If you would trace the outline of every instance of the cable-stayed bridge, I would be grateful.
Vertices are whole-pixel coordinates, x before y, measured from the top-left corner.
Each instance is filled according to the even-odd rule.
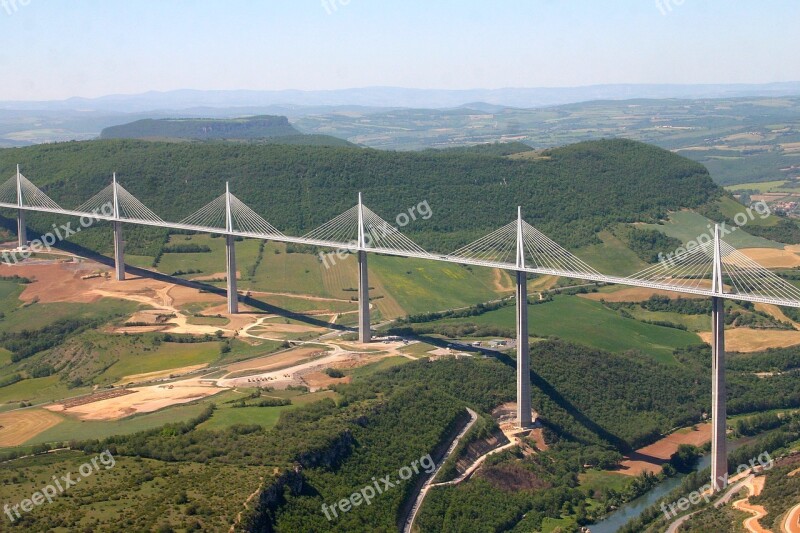
[[[525,221],[520,207],[515,220],[479,239],[448,254],[429,253],[362,203],[361,194],[353,207],[317,228],[299,237],[285,235],[229,191],[227,184],[223,194],[180,221],[165,221],[120,185],[114,176],[110,184],[81,205],[72,209],[62,207],[23,175],[18,171],[0,186],[0,208],[16,209],[20,249],[37,247],[35,241],[29,244],[26,235],[25,214],[30,211],[112,222],[114,236],[115,279],[125,280],[123,223],[224,235],[226,239],[227,300],[229,313],[238,313],[238,295],[236,283],[235,239],[239,237],[308,245],[356,253],[358,258],[359,341],[370,342],[370,330],[367,255],[374,253],[501,269],[515,272],[517,307],[517,416],[520,427],[531,426],[527,299],[527,274],[550,275],[588,281],[657,289],[712,298],[712,483],[719,489],[725,484],[727,469],[726,436],[724,321],[724,299],[800,307],[800,289],[759,264],[723,240],[717,226],[714,236],[676,256],[627,277],[602,274]]]

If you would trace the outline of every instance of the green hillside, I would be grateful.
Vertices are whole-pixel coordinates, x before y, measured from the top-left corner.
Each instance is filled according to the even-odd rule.
[[[291,125],[286,117],[266,115],[262,116],[231,119],[198,119],[192,118],[170,119],[145,119],[103,129],[100,136],[103,139],[196,139],[200,140],[221,139],[254,139],[297,135],[301,133]]]
[[[418,219],[402,229],[426,248],[447,252],[513,220],[520,204],[527,220],[568,248],[600,243],[595,233],[620,222],[655,222],[676,209],[700,207],[723,194],[700,165],[661,149],[624,139],[587,142],[543,152],[539,158],[514,160],[497,156],[466,153],[401,153],[362,149],[239,143],[161,143],[132,140],[108,140],[45,145],[0,151],[0,166],[10,176],[18,162],[26,176],[66,207],[77,206],[109,183],[111,173],[116,170],[119,182],[166,220],[180,220],[223,192],[226,179],[236,195],[282,231],[299,235],[330,219],[355,204],[357,192],[364,191],[366,204],[390,222],[422,202],[428,202],[433,215],[427,220]],[[150,229],[133,229],[127,233],[128,249],[132,254],[155,255],[165,235]],[[86,231],[77,236],[80,243],[103,250],[111,249],[106,232]],[[32,215],[29,223],[35,228],[46,228],[54,221],[41,215]]]

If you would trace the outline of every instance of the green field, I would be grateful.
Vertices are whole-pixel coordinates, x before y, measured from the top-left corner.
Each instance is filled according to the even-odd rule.
[[[725,189],[734,192],[745,190],[754,190],[761,193],[772,192],[791,192],[797,190],[790,188],[783,188],[783,186],[787,184],[787,180],[778,180],[774,181],[758,182],[748,183],[744,183],[725,187]]]
[[[130,375],[161,371],[183,367],[210,363],[220,357],[220,347],[223,343],[216,341],[200,343],[162,343],[146,352],[129,348],[119,353],[120,360],[109,368],[102,376],[107,379],[118,380]]]
[[[718,202],[720,210],[727,218],[733,220],[740,212],[748,215],[748,220],[746,225],[751,226],[761,226],[770,227],[778,225],[781,219],[778,216],[770,215],[763,217],[753,208],[752,211],[748,212],[747,208],[732,198],[726,197],[722,197]],[[749,213],[753,214],[752,220]]]
[[[265,244],[263,258],[254,275],[241,285],[257,291],[303,294],[319,296],[330,296],[324,287],[321,269],[324,268],[316,255],[305,253],[287,253],[287,245],[283,243],[269,243]],[[246,267],[243,262],[240,267],[243,272]]]
[[[697,240],[698,236],[703,235],[713,236],[714,223],[702,215],[689,211],[680,211],[671,214],[668,221],[663,224],[642,224],[641,227],[660,231],[668,236],[676,238],[685,243],[691,240]],[[736,248],[783,248],[784,244],[748,234],[744,225],[744,229],[738,229],[723,237],[725,241]],[[759,220],[759,216],[755,214],[753,221]]]
[[[625,318],[598,302],[575,296],[561,296],[548,303],[528,306],[530,335],[541,337],[554,336],[576,343],[614,352],[623,352],[629,350],[638,350],[653,357],[660,362],[672,364],[677,363],[671,353],[676,349],[701,342],[697,335],[686,331],[643,323],[633,319]],[[514,329],[515,319],[515,307],[509,306],[479,316],[466,319],[445,319],[431,324],[474,323],[478,325],[488,325]]]
[[[399,356],[393,356],[391,357],[387,357],[373,363],[346,371],[345,374],[352,376],[355,379],[361,378],[389,368],[408,363],[412,360],[405,357]]]
[[[66,397],[84,394],[90,390],[88,387],[84,387],[69,389],[66,383],[60,381],[58,375],[54,375],[45,377],[33,379],[26,379],[5,387],[0,388],[0,404],[11,402],[15,402],[26,401],[35,403],[55,401]]]
[[[589,469],[578,476],[580,487],[593,492],[611,489],[619,492],[623,492],[629,487],[633,480],[630,476],[612,472],[593,469]]]
[[[14,281],[0,280],[0,311],[4,312],[4,313],[16,308],[20,303],[18,298],[24,289],[24,285]]]
[[[302,394],[298,391],[275,391],[273,392],[264,392],[261,396],[266,397],[291,398],[292,404],[287,406],[271,407],[246,407],[236,408],[218,403],[218,408],[210,419],[200,424],[199,429],[212,430],[220,430],[230,426],[240,424],[244,425],[257,424],[267,428],[274,427],[283,411],[294,408],[327,398],[335,398],[336,394],[330,391],[324,391],[308,394]],[[243,395],[238,395],[243,398]]]
[[[706,331],[710,329],[709,317],[705,315],[694,315],[682,314],[674,312],[650,311],[644,309],[639,305],[624,309],[637,319],[644,321],[664,321],[682,325],[687,327],[689,331],[695,332]]]
[[[177,245],[188,244],[210,247],[211,252],[189,253],[164,253],[157,267],[159,271],[169,275],[179,271],[199,270],[200,273],[178,276],[188,278],[208,276],[225,272],[225,243],[224,239],[209,235],[202,234],[198,235],[170,235],[169,245]],[[249,266],[253,264],[258,254],[259,241],[247,239],[236,243],[237,266],[242,277]],[[225,277],[222,273],[220,277]]]
[[[399,258],[376,255],[369,258],[370,273],[378,278],[406,313],[412,314],[467,306],[499,298],[502,294],[495,289],[492,278],[495,272],[491,269],[475,267],[469,268],[459,265],[414,259]]]
[[[11,311],[5,311],[5,316],[0,322],[0,331],[16,332],[26,329],[39,329],[63,318],[99,318],[111,315],[128,315],[134,312],[140,305],[133,302],[109,298],[104,298],[91,304],[73,303],[34,303],[18,307]]]
[[[608,231],[602,231],[597,236],[602,240],[602,244],[590,245],[573,252],[592,267],[604,274],[626,276],[646,268],[647,264],[642,260],[618,238]]]
[[[150,413],[137,415],[120,420],[108,421],[82,421],[72,417],[63,416],[63,421],[57,425],[43,432],[26,442],[25,446],[42,443],[69,441],[73,439],[101,439],[116,435],[124,435],[155,428],[168,424],[191,419],[198,416],[205,408],[207,404],[203,402],[175,406]],[[210,401],[218,401],[219,395],[211,397]]]

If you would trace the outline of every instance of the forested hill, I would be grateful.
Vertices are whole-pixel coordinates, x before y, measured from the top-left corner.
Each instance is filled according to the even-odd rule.
[[[286,117],[266,115],[262,116],[228,119],[206,119],[192,118],[170,119],[145,119],[121,125],[109,127],[102,130],[100,137],[104,139],[194,139],[198,140],[221,139],[257,139],[274,137],[299,135],[301,133],[291,125]]]
[[[517,204],[522,206],[525,219],[566,246],[575,247],[597,242],[596,232],[618,222],[654,221],[674,209],[699,207],[722,194],[703,166],[660,148],[628,140],[607,140],[586,142],[538,153],[535,158],[521,159],[466,152],[392,152],[369,149],[238,143],[164,143],[133,140],[102,140],[55,144],[0,150],[0,172],[11,177],[18,162],[24,174],[65,207],[76,207],[108,184],[115,170],[120,183],[166,220],[180,220],[222,193],[229,179],[232,192],[283,232],[298,235],[326,221],[356,204],[358,191],[363,191],[365,204],[389,221],[426,200],[434,214],[427,220],[418,220],[403,229],[425,247],[446,252],[515,219]],[[133,236],[129,245],[137,247]]]

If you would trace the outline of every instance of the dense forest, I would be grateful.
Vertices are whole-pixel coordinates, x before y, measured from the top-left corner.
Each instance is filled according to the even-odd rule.
[[[18,162],[24,174],[64,207],[74,208],[110,183],[111,173],[115,171],[121,184],[166,220],[180,220],[224,192],[225,181],[230,181],[232,192],[283,232],[298,235],[311,230],[356,204],[358,191],[365,192],[364,203],[389,222],[426,200],[433,214],[429,219],[412,221],[402,230],[428,249],[448,252],[513,220],[517,205],[522,205],[524,218],[567,248],[599,242],[595,233],[620,222],[657,221],[673,209],[699,207],[722,194],[702,166],[659,148],[627,140],[608,140],[582,143],[543,152],[534,161],[458,151],[408,153],[386,152],[368,149],[238,143],[160,143],[127,139],[53,144],[0,151],[0,166],[10,178]],[[130,253],[152,253],[153,244],[164,239],[155,229],[138,228],[125,232]],[[106,231],[92,229],[75,236],[75,241],[92,248],[109,249],[111,245]],[[33,229],[45,230],[56,220],[38,213],[28,218]]]

